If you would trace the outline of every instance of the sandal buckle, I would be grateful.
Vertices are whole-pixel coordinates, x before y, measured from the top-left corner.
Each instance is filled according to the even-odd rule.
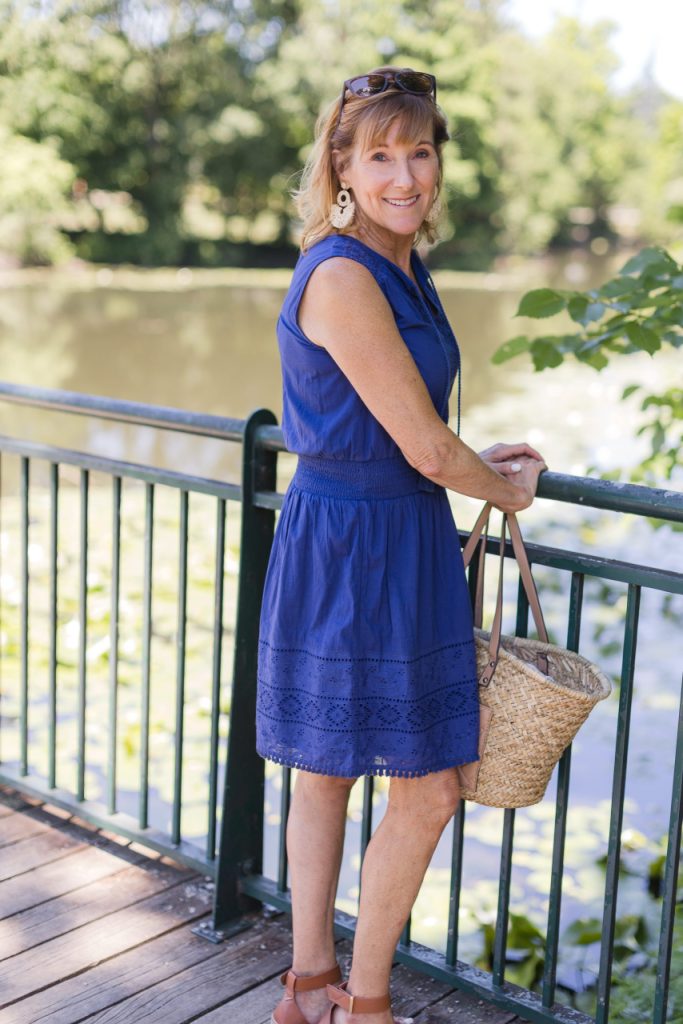
[[[353,1015],[354,1009],[354,997],[351,993],[347,993],[349,997],[349,1003],[348,1012]]]

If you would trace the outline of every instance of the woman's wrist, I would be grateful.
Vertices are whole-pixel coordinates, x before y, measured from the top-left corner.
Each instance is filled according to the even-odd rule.
[[[511,482],[510,478],[495,469],[466,444],[453,435],[457,443],[456,447],[449,446],[449,451],[438,460],[434,459],[425,468],[415,467],[436,483],[467,496],[489,501],[495,504],[513,505],[525,497],[525,488]]]

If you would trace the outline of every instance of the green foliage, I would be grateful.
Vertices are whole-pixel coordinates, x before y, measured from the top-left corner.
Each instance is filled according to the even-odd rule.
[[[48,210],[54,245],[59,229],[85,258],[159,264],[259,262],[258,249],[286,250],[296,236],[295,212],[288,195],[310,146],[315,119],[349,75],[386,61],[427,67],[438,75],[439,100],[452,125],[446,163],[443,239],[433,256],[434,263],[483,270],[499,251],[537,252],[540,247],[611,235],[608,212],[627,186],[638,208],[653,193],[663,198],[646,212],[660,239],[675,231],[677,211],[683,210],[682,105],[654,97],[660,108],[656,138],[649,139],[631,99],[617,96],[608,83],[616,63],[607,22],[588,27],[564,17],[543,40],[533,42],[507,21],[504,1],[473,5],[465,0],[434,0],[428,5],[402,0],[373,5],[357,0],[322,7],[317,0],[256,0],[242,4],[171,0],[120,3],[113,0],[0,0],[0,126],[14,138],[28,139],[71,167],[79,185],[69,210],[63,211],[64,193],[60,188]],[[553,357],[547,345],[534,349],[537,363]],[[21,170],[11,161],[12,189],[22,182]],[[132,213],[124,222],[108,213],[125,208]],[[47,260],[51,246],[41,242]]]
[[[646,132],[641,145],[642,166],[625,175],[621,188],[622,202],[639,209],[643,225],[647,225],[649,237],[661,240],[673,237],[680,237],[680,226],[683,222],[683,101],[670,99],[656,101],[656,97],[648,94],[634,97],[635,102],[648,107],[655,107],[656,112]]]
[[[3,250],[26,264],[58,263],[70,254],[72,249],[55,224],[55,217],[67,210],[67,199],[75,174],[73,166],[58,156],[55,146],[51,142],[40,143],[11,132],[0,124],[0,148],[2,152],[3,172],[0,178],[0,234]]]
[[[494,128],[501,171],[498,186],[506,200],[495,222],[500,231],[501,248],[533,253],[553,242],[570,243],[597,235],[610,236],[613,232],[607,221],[607,204],[618,201],[621,182],[627,173],[636,171],[641,161],[640,126],[629,110],[629,101],[613,93],[607,83],[618,62],[609,42],[616,25],[605,20],[586,27],[573,18],[560,17],[546,37],[535,43],[510,32],[503,36],[496,54],[498,65],[496,79],[502,102],[496,104]],[[579,213],[590,226],[576,230],[573,217]]]
[[[510,982],[533,990],[542,976],[545,953],[545,937],[526,915],[509,912],[508,937],[506,952],[506,980]],[[495,924],[489,921],[480,921],[480,927],[484,942],[483,952],[474,965],[486,970],[492,970],[495,935]]]
[[[585,292],[545,288],[532,290],[523,296],[515,315],[539,319],[565,313],[579,328],[573,332],[532,338],[521,334],[501,345],[493,356],[493,363],[502,363],[525,352],[529,352],[536,372],[560,365],[568,355],[601,371],[612,357],[643,351],[652,356],[666,344],[677,349],[683,347],[683,266],[661,247],[646,247],[624,264],[617,275],[599,288]],[[650,440],[650,453],[631,473],[630,480],[647,482],[671,479],[676,469],[683,464],[683,389],[675,384],[660,394],[645,394],[639,408],[650,415],[635,433]],[[622,399],[627,399],[642,388],[634,383],[623,390]]]

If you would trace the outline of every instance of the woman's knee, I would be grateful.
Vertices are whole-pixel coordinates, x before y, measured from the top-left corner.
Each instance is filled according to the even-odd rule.
[[[331,796],[338,795],[343,798],[348,796],[357,779],[353,777],[330,776],[299,769],[295,788],[305,789],[309,793],[319,793]]]
[[[460,786],[456,768],[450,768],[442,771],[430,773],[422,777],[408,778],[393,777],[389,789],[388,807],[395,813],[400,813],[443,827],[457,810],[460,799]]]

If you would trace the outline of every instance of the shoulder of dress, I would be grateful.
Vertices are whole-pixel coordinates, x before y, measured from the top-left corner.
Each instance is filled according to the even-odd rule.
[[[330,235],[313,244],[303,256],[301,270],[307,278],[309,272],[324,261],[331,258],[342,257],[349,259],[366,267],[375,278],[381,286],[385,282],[386,269],[380,255],[354,237],[346,235]]]

